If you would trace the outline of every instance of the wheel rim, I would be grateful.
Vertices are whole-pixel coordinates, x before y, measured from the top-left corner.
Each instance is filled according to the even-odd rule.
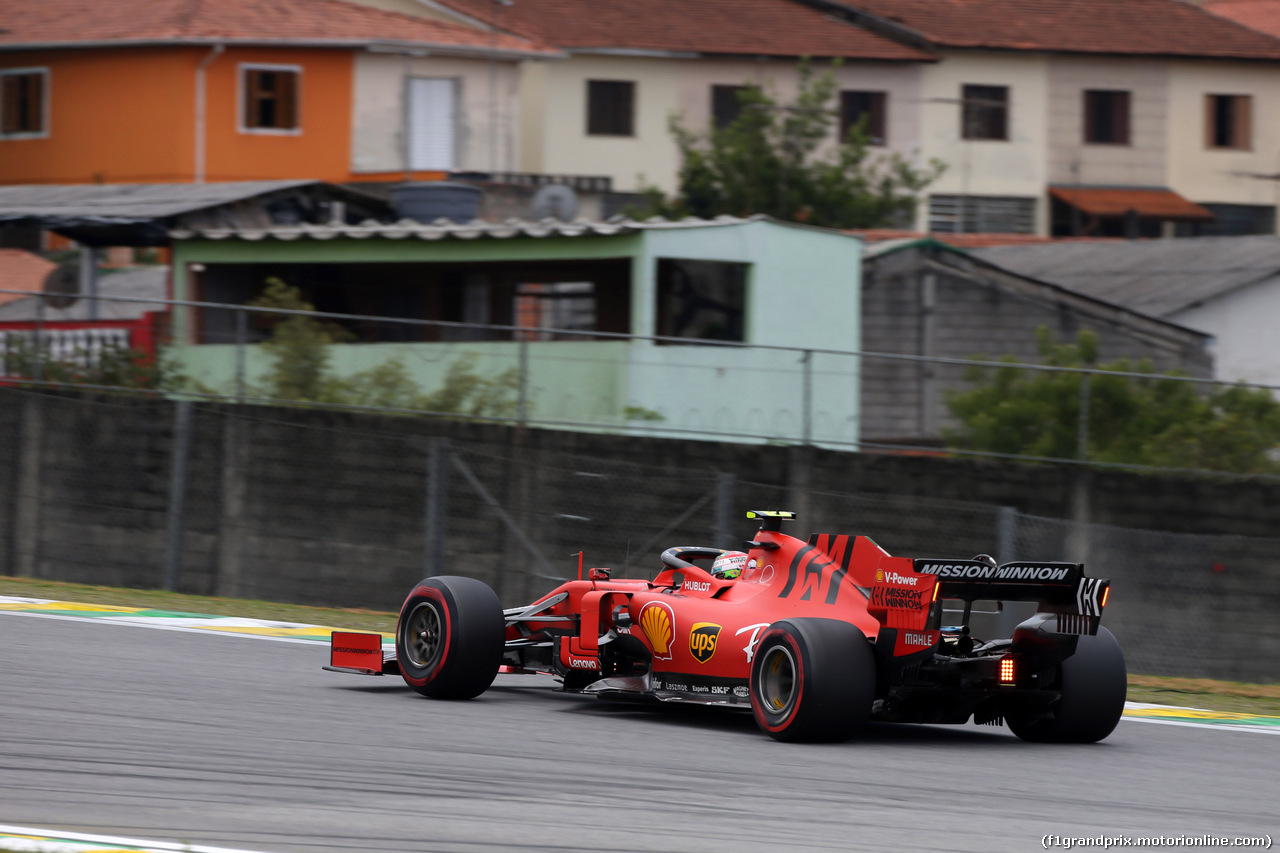
[[[761,666],[757,692],[764,709],[772,715],[786,716],[795,701],[797,681],[795,660],[788,648],[782,644],[768,649],[764,654]]]
[[[415,607],[405,622],[404,637],[406,652],[410,662],[416,667],[422,669],[430,669],[437,661],[443,646],[443,623],[440,612],[433,602],[422,602]]]

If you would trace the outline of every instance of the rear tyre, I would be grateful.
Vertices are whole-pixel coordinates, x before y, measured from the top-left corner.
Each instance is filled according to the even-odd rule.
[[[501,664],[505,643],[505,622],[499,598],[490,587],[479,581],[465,577],[442,576],[421,580],[402,605],[397,625],[396,647],[402,678],[418,693],[438,699],[470,699],[485,691],[492,683]]]
[[[1102,740],[1114,730],[1122,715],[1127,688],[1127,675],[1123,655],[1115,638],[1106,628],[1100,628],[1096,636],[1083,635],[1079,637],[1076,652],[1059,665],[1059,683],[1062,693],[1060,700],[1047,715],[1011,714],[1006,717],[1006,722],[1015,735],[1026,741],[1048,743],[1092,743]]]
[[[843,621],[815,618],[799,618],[773,623],[761,639],[752,662],[749,686],[753,713],[760,728],[779,741],[840,742],[849,739],[866,724],[874,698],[876,679],[874,655],[866,638],[858,628]]]

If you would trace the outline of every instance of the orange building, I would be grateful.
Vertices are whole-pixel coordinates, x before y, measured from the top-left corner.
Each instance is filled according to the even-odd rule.
[[[457,170],[511,171],[515,164],[513,97],[520,61],[556,57],[556,51],[518,37],[366,8],[336,0],[111,0],[0,0],[0,184],[157,183],[299,178],[336,182],[397,180]]]

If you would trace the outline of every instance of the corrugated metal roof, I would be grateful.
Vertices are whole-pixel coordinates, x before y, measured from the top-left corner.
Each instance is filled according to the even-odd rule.
[[[0,221],[35,218],[62,218],[107,224],[135,223],[170,217],[240,201],[273,192],[323,183],[315,180],[272,180],[198,184],[131,184],[33,185],[0,186]]]
[[[992,247],[972,250],[972,254],[1009,271],[1061,285],[1073,290],[1151,314],[1165,317],[1234,290],[1280,275],[1280,237],[1267,235],[1238,237],[1206,237],[1179,239]]]
[[[711,220],[693,218],[671,221],[656,217],[643,221],[620,218],[603,221],[578,220],[571,222],[548,219],[537,221],[514,219],[494,223],[482,219],[459,224],[443,218],[428,224],[406,219],[390,224],[369,221],[356,225],[325,225],[305,224],[259,228],[212,228],[176,229],[169,233],[174,240],[209,240],[278,241],[352,239],[385,239],[394,240],[415,239],[424,241],[491,239],[612,236],[652,230],[721,227],[759,221],[768,221],[790,227],[797,227],[837,234],[841,232],[773,220],[766,216],[738,217],[721,216]]]
[[[102,296],[150,299],[168,299],[168,266],[154,266],[133,268],[99,274],[96,291]],[[137,319],[147,312],[171,310],[164,302],[128,302],[103,299],[97,301],[96,319],[104,320]],[[45,322],[52,322],[91,319],[91,300],[83,296],[64,308],[56,308],[46,303],[41,316]],[[36,320],[40,299],[33,297],[20,297],[0,307],[0,321],[11,322]]]

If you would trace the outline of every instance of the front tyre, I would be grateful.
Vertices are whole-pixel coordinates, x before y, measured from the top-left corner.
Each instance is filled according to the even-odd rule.
[[[1006,717],[1006,722],[1015,735],[1026,741],[1048,743],[1092,743],[1102,740],[1114,730],[1122,715],[1127,689],[1127,672],[1121,648],[1109,630],[1100,627],[1097,635],[1083,635],[1079,637],[1076,652],[1059,665],[1060,700],[1049,712],[1037,715],[1011,714]]]
[[[421,580],[403,603],[397,624],[396,649],[402,677],[418,693],[438,699],[470,699],[482,693],[492,684],[501,664],[505,643],[505,622],[499,598],[489,586],[472,578],[441,576]]]
[[[866,724],[874,698],[876,678],[874,655],[866,638],[856,626],[835,619],[799,618],[773,623],[761,639],[752,662],[750,692],[753,714],[759,727],[775,739],[783,741],[836,742],[847,740]]]

